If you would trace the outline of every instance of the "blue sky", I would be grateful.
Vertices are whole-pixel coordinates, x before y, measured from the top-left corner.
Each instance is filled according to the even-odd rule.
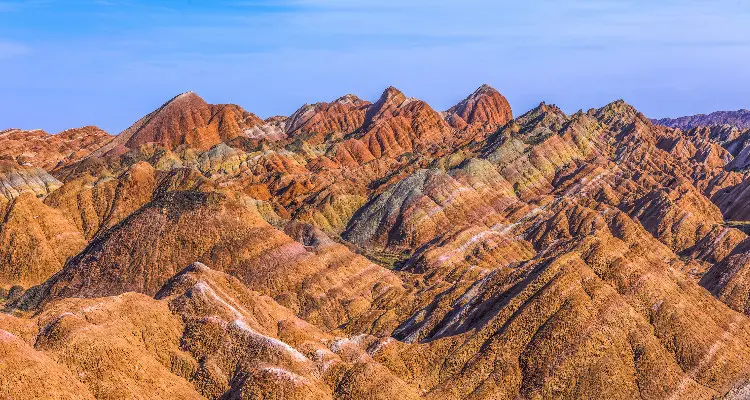
[[[485,1],[405,0],[160,1],[120,0],[0,0],[0,127],[41,128],[51,132],[84,125],[97,125],[115,134],[178,93],[193,89],[210,103],[236,103],[261,116],[288,115],[304,103],[328,101],[350,92],[374,101],[389,84],[430,103],[435,109],[446,109],[486,82],[506,95],[518,115],[542,101],[559,104],[566,112],[598,107],[621,97],[653,118],[750,107],[750,2],[735,0],[692,1],[590,0]]]

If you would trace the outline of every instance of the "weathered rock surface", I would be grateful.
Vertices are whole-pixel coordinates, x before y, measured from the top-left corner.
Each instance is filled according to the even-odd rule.
[[[38,197],[44,197],[62,185],[62,183],[42,169],[37,167],[19,165],[14,162],[0,160],[0,204],[10,201],[25,192],[29,192]]]
[[[622,100],[570,115],[545,102],[514,119],[505,97],[484,85],[443,114],[391,87],[373,104],[349,94],[334,101],[303,106],[291,116],[262,120],[236,106],[211,106],[192,93],[176,97],[93,154],[69,158],[53,171],[59,182],[10,153],[3,168],[5,220],[0,225],[0,305],[0,350],[19,369],[0,364],[0,395],[66,398],[69,387],[84,398],[199,398],[466,399],[523,398],[660,399],[741,397],[750,385],[750,255],[748,214],[747,131],[727,126],[674,129],[659,125]]]
[[[14,285],[20,285],[27,288],[43,282],[60,269],[67,260],[85,247],[86,241],[81,233],[69,219],[61,212],[45,205],[31,193],[24,193],[15,199],[2,211],[0,223],[0,287],[8,287]]]
[[[71,129],[52,135],[40,130],[33,130],[29,131],[16,129],[0,131],[0,159],[7,158],[16,161],[21,164],[26,164],[50,171],[77,162],[114,138],[94,125]]]
[[[455,128],[463,128],[467,125],[487,125],[491,127],[501,126],[508,122],[513,118],[511,106],[502,94],[488,85],[483,85],[471,95],[450,109],[446,111],[446,120]]]
[[[120,152],[124,149],[135,149],[143,145],[154,143],[171,150],[183,145],[200,150],[205,150],[223,141],[228,141],[242,135],[244,131],[264,123],[261,119],[235,105],[210,105],[193,92],[188,92],[179,95],[164,104],[158,109],[143,118],[121,133],[112,141],[95,152],[93,156],[101,156],[111,152]]]

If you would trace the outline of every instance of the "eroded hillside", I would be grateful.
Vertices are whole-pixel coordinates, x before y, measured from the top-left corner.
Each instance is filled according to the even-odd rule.
[[[750,144],[746,132],[723,126],[679,130],[657,125],[623,101],[571,115],[548,103],[516,116],[501,93],[485,84],[458,104],[443,112],[390,86],[372,103],[350,94],[329,102],[305,105],[291,116],[262,119],[236,105],[210,105],[193,92],[177,96],[115,137],[90,127],[51,135],[37,131],[3,131],[0,167],[0,299],[0,398],[412,399],[582,398],[623,399],[742,398],[750,392],[750,210],[747,206]]]

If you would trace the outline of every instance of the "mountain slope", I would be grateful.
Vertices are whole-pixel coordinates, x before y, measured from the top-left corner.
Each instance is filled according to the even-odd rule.
[[[128,149],[135,149],[142,145],[154,143],[171,150],[183,145],[201,150],[205,150],[223,141],[227,141],[241,135],[247,129],[263,123],[259,118],[235,105],[210,105],[193,92],[186,92],[175,97],[122,132],[112,141],[95,152],[93,156],[102,156],[110,152],[122,152]]]
[[[18,271],[34,278],[24,289],[1,290],[0,349],[19,365],[35,365],[49,375],[50,386],[65,378],[84,396],[190,398],[472,399],[519,398],[562,399],[711,399],[744,394],[750,384],[750,310],[747,196],[746,133],[724,125],[683,130],[657,125],[623,100],[571,115],[546,102],[514,118],[503,95],[484,85],[448,111],[440,112],[390,86],[373,104],[349,94],[334,101],[303,106],[291,116],[259,120],[235,106],[211,106],[192,93],[176,97],[96,153],[55,170],[56,184],[38,184],[43,171],[8,160],[9,215],[10,229],[0,254],[17,251],[16,244],[37,243],[40,253],[22,252],[5,266],[7,287],[19,283]],[[39,394],[30,389],[38,375],[11,373],[12,383],[0,375],[2,395]],[[53,260],[56,267],[37,275],[36,260]]]
[[[28,164],[49,171],[75,163],[111,140],[112,136],[97,127],[89,126],[80,128],[71,129],[52,135],[40,130],[27,131],[15,129],[0,131],[0,159],[9,158],[23,164]]]

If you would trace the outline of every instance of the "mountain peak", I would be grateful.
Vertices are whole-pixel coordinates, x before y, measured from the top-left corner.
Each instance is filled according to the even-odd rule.
[[[347,94],[343,96],[338,98],[330,104],[352,105],[363,103],[364,101],[357,96],[353,94]]]
[[[386,96],[403,95],[402,91],[393,86],[388,86],[383,92],[381,96],[381,97]]]
[[[503,125],[512,119],[512,110],[506,98],[495,89],[487,84],[483,84],[470,95],[459,103],[447,111],[447,120],[454,128],[462,128],[467,125],[482,124]]]
[[[474,95],[484,94],[489,93],[499,93],[496,89],[488,84],[483,84],[478,88],[477,88],[473,94]]]
[[[599,120],[608,124],[616,123],[621,124],[628,124],[632,123],[636,120],[641,120],[646,123],[650,123],[636,108],[626,102],[622,99],[618,99],[601,108],[589,111],[589,114],[592,115]]]
[[[120,150],[136,149],[143,145],[154,144],[171,150],[184,145],[200,150],[206,150],[223,141],[230,140],[242,134],[242,131],[263,121],[236,105],[215,105],[209,104],[192,90],[175,96],[155,110],[142,118],[118,135],[115,139],[95,152],[93,156],[101,156],[119,148]]]
[[[378,101],[369,108],[366,114],[365,121],[365,125],[368,125],[374,121],[387,116],[392,115],[403,105],[409,100],[403,92],[392,86],[385,89]]]
[[[194,91],[189,91],[178,94],[168,101],[161,107],[172,105],[176,105],[186,103],[200,103],[207,104],[205,100]]]
[[[190,144],[201,140],[195,132],[196,128],[207,123],[212,113],[212,107],[194,92],[190,91],[176,96],[120,134],[124,141],[124,145],[129,148],[135,148],[148,143],[156,143],[165,147],[171,149],[183,144]]]
[[[389,87],[385,89],[378,101],[374,104],[379,105],[387,105],[391,104],[398,107],[407,99],[403,92],[393,86],[389,86]]]

